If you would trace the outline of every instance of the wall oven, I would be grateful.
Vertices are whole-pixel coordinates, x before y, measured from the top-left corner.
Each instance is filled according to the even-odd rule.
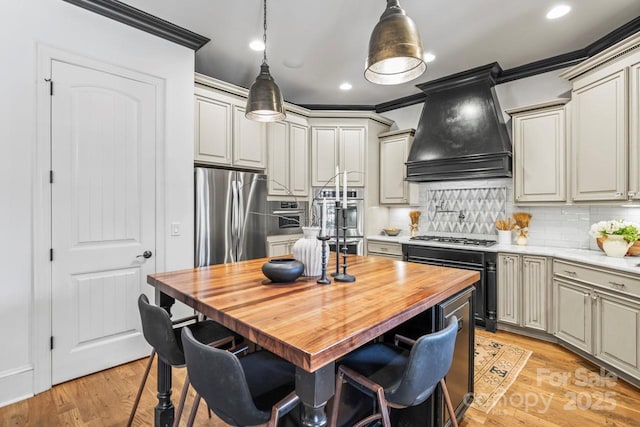
[[[346,228],[348,253],[362,255],[364,251],[364,190],[359,188],[348,188],[347,193]],[[329,242],[331,250],[335,250],[335,245],[336,225],[335,221],[336,211],[335,207],[336,191],[332,189],[318,188],[313,191],[314,196],[313,203],[313,215],[317,224],[320,220],[320,215],[322,208],[322,200],[326,198],[327,208],[327,227],[329,235],[333,237]],[[338,196],[342,202],[344,194],[341,189]],[[340,218],[340,225],[342,228],[342,218]],[[344,243],[340,240],[340,247]],[[340,235],[343,233],[339,230]]]
[[[302,226],[308,224],[306,220],[308,208],[308,202],[288,201],[269,201],[268,206],[267,235],[279,235],[302,234]]]

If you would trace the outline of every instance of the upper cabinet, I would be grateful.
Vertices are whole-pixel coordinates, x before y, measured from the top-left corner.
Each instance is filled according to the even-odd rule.
[[[379,177],[380,193],[379,198],[381,204],[412,204],[417,203],[417,185],[406,181],[406,163],[413,139],[415,133],[415,129],[402,130],[386,132],[379,135],[380,149],[380,170]]]
[[[366,153],[365,147],[367,136],[367,128],[363,125],[349,125],[345,124],[335,125],[312,125],[311,137],[312,151],[312,186],[333,186],[337,165],[340,169],[340,173],[346,169],[348,186],[365,186],[365,175]]]
[[[284,196],[307,196],[309,192],[309,129],[304,118],[288,113],[286,121],[277,122],[267,124],[267,145],[268,149],[267,158],[268,191],[269,195]]]
[[[640,92],[638,84],[640,69],[640,52],[636,49],[640,44],[640,33],[619,43],[562,74],[573,82],[571,117],[570,161],[572,166],[571,183],[571,199],[577,202],[601,202],[621,201],[640,198],[640,174],[638,149],[639,141],[639,114]]]
[[[516,203],[563,202],[567,201],[566,194],[567,183],[566,176],[566,145],[567,139],[566,110],[568,99],[559,99],[554,101],[510,110],[506,112],[512,116],[512,125],[514,173],[514,199]]]
[[[194,160],[199,163],[257,169],[264,169],[266,165],[266,124],[249,120],[245,116],[245,102],[243,98],[225,94],[210,88],[197,85],[195,89],[195,147]]]

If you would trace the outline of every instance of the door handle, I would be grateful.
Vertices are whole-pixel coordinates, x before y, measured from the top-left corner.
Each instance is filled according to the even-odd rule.
[[[136,256],[136,258],[142,258],[147,259],[152,257],[152,252],[148,250],[146,250],[141,254]]]

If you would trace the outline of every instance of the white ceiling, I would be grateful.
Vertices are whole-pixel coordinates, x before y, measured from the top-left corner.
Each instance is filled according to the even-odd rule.
[[[401,0],[400,4],[416,23],[422,38],[424,48],[437,56],[423,76],[411,82],[395,86],[379,86],[365,81],[363,74],[370,33],[384,10],[386,0],[269,0],[267,4],[268,29],[267,52],[271,73],[288,102],[303,104],[373,105],[421,92],[414,85],[496,61],[506,69],[583,48],[615,29],[640,15],[640,0],[566,0],[573,10],[565,17],[552,21],[545,19],[545,12],[560,1],[553,0]],[[249,50],[248,44],[253,39],[262,37],[262,0],[123,0],[128,4],[212,39],[196,53],[196,71],[247,88],[258,74],[262,53]],[[342,91],[337,87],[346,80],[354,86],[350,91]]]

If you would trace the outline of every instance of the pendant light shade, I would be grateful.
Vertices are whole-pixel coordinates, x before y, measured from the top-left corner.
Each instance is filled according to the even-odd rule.
[[[415,24],[400,6],[398,0],[387,0],[387,6],[379,21],[372,32],[369,43],[369,53],[366,63],[365,78],[372,83],[387,85],[400,84],[415,79],[424,73],[427,67],[423,59],[424,54],[421,40]]]
[[[281,91],[270,74],[266,53],[267,13],[266,0],[264,0],[264,27],[263,40],[265,46],[263,60],[260,70],[260,72],[255,81],[250,87],[247,102],[245,115],[248,119],[260,122],[272,122],[282,120],[286,117],[283,98]]]

